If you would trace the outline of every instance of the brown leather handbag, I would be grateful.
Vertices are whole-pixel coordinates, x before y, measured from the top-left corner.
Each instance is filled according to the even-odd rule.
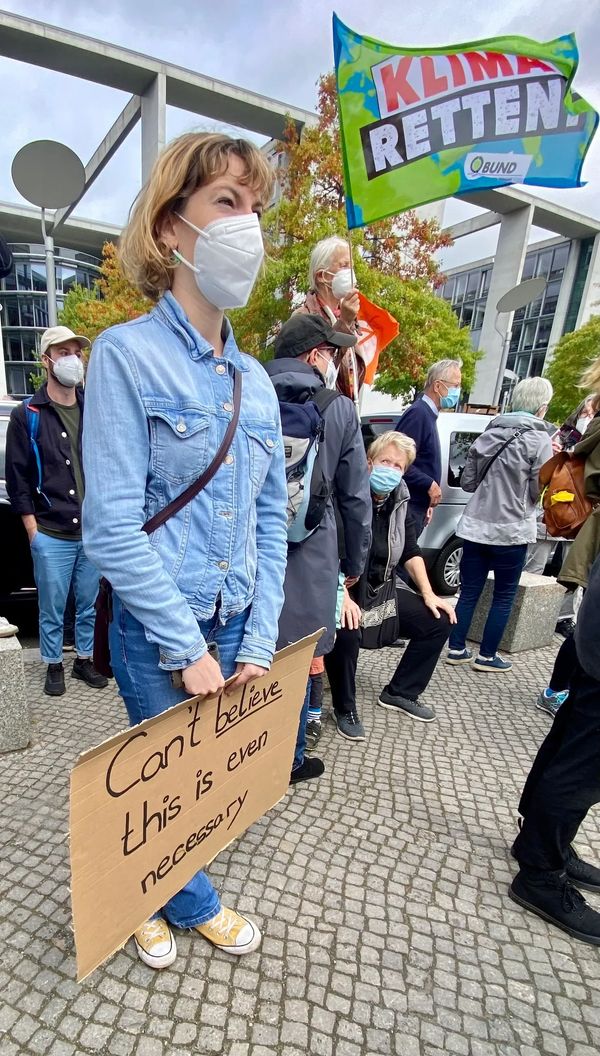
[[[543,511],[543,521],[550,536],[568,539],[574,538],[596,506],[585,494],[585,457],[564,452],[558,452],[541,467],[539,476],[540,486],[544,489],[542,501]]]
[[[214,476],[224,460],[233,439],[239,419],[242,393],[242,376],[240,371],[234,370],[233,413],[225,434],[212,462],[195,482],[182,492],[179,496],[151,518],[140,529],[148,534],[152,533],[183,508],[202,491]],[[102,577],[99,584],[99,591],[95,604],[96,615],[94,633],[93,662],[95,669],[106,677],[114,678],[111,664],[109,642],[109,627],[112,620],[112,586],[106,578]]]

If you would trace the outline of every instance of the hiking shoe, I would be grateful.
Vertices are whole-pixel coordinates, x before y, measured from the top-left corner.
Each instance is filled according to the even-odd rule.
[[[203,924],[196,925],[195,929],[213,945],[227,953],[238,956],[250,953],[257,949],[261,941],[261,934],[256,924],[231,909],[223,907],[218,914]]]
[[[566,700],[569,694],[569,690],[555,692],[551,691],[548,687],[539,693],[539,695],[535,703],[537,708],[546,712],[554,718],[560,707]]]
[[[177,953],[175,940],[166,921],[161,917],[156,917],[147,921],[138,929],[134,933],[133,937],[138,955],[143,962],[153,968],[160,969],[168,967],[175,961]]]
[[[577,889],[569,880],[565,871],[558,873],[548,873],[534,879],[524,876],[523,872],[519,872],[508,889],[509,897],[520,906],[559,928],[579,940],[600,947],[600,914],[590,907]]]
[[[473,652],[465,647],[463,650],[449,650],[445,659],[445,662],[451,665],[458,665],[471,663],[473,659]]]
[[[430,722],[434,720],[435,714],[433,707],[423,704],[418,700],[414,700],[390,693],[387,689],[383,689],[378,700],[378,704],[383,707],[398,712],[402,712],[419,721],[426,722]]]
[[[98,689],[105,688],[108,684],[108,679],[96,671],[90,658],[84,659],[77,657],[73,663],[72,672],[72,677],[84,681],[88,686]]]
[[[492,658],[483,658],[480,653],[473,662],[473,668],[480,671],[502,672],[506,672],[512,669],[512,662],[503,659],[497,654]]]
[[[580,857],[572,845],[570,845],[566,862],[566,871],[569,881],[579,887],[592,892],[600,892],[600,868],[585,861]]]
[[[64,675],[64,670],[62,662],[61,663],[49,664],[47,670],[44,688],[44,692],[48,695],[57,696],[63,695],[66,691]]]
[[[291,772],[289,785],[292,785],[304,781],[319,778],[324,773],[325,769],[324,763],[321,759],[314,757],[309,758],[305,758],[301,766]]]
[[[0,637],[10,637],[18,634],[19,627],[11,623],[4,617],[0,617]]]
[[[358,717],[357,712],[354,710],[348,713],[335,714],[335,720],[338,732],[344,737],[356,741],[362,741],[366,740],[364,728]]]
[[[322,725],[320,721],[316,720],[312,720],[307,723],[306,732],[306,752],[311,752],[315,750],[318,744],[322,730]]]

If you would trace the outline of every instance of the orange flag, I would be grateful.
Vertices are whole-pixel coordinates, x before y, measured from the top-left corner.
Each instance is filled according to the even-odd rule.
[[[363,294],[359,292],[360,307],[357,322],[360,334],[355,350],[366,365],[365,384],[372,384],[377,370],[380,353],[399,334],[399,325],[396,319],[386,310],[367,299]]]

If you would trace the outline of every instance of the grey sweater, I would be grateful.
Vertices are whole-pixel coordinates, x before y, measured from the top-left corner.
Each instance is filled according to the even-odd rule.
[[[543,421],[531,414],[510,412],[496,416],[470,448],[460,486],[466,491],[474,493],[467,505],[457,527],[457,535],[464,539],[491,545],[506,545],[527,544],[536,540],[536,503],[539,496],[539,472],[541,467],[552,455],[551,441]],[[502,445],[520,429],[525,430],[509,444],[495,460],[484,477],[486,467]]]

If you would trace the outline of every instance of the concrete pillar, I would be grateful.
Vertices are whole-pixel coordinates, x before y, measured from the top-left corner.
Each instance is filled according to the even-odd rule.
[[[587,322],[594,315],[599,314],[600,287],[600,235],[597,235],[594,241],[590,263],[575,328],[578,329]]]
[[[142,184],[147,181],[153,164],[158,154],[165,145],[166,137],[166,76],[158,73],[142,97],[141,124]]]
[[[562,336],[570,301],[579,256],[580,240],[574,239],[570,243],[569,254],[563,276],[549,340],[548,348],[544,363],[544,370],[552,360],[555,347]]]
[[[496,305],[500,298],[520,281],[526,254],[533,214],[533,206],[528,205],[502,216],[499,235],[479,345],[484,350],[485,356],[477,365],[476,378],[469,402],[484,405],[493,403],[506,342],[512,326],[513,313],[497,314]]]

